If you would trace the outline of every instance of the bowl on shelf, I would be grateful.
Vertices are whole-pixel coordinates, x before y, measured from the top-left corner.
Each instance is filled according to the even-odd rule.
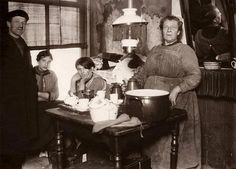
[[[215,62],[211,61],[213,62],[209,61],[205,61],[207,62],[203,62],[203,65],[205,69],[210,70],[217,70],[221,69],[221,62]]]

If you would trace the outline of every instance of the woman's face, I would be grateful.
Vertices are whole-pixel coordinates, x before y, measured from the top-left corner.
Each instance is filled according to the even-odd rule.
[[[222,15],[218,8],[215,9],[216,14],[216,18],[213,20],[218,24],[220,24],[222,20],[222,16],[220,15]]]
[[[40,70],[45,71],[49,69],[50,65],[50,64],[52,60],[50,56],[45,56],[47,57],[42,58],[38,61],[38,65],[40,69]]]
[[[78,72],[79,72],[80,75],[85,76],[92,70],[88,69],[87,69],[82,66],[83,65],[79,65],[76,67]]]
[[[173,43],[177,41],[177,37],[180,33],[180,31],[178,29],[178,22],[174,20],[166,20],[163,25],[163,32],[162,32],[163,34],[164,44],[168,45],[169,44]]]

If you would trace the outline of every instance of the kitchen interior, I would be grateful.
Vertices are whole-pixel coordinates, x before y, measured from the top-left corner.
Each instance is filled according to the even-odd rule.
[[[53,61],[50,68],[56,73],[58,78],[59,96],[58,100],[63,102],[68,96],[68,92],[72,75],[76,73],[75,63],[78,58],[86,56],[98,58],[102,61],[103,65],[97,72],[112,86],[115,82],[119,84],[123,83],[120,76],[129,74],[125,71],[114,76],[113,71],[114,67],[119,63],[119,59],[128,54],[132,55],[134,51],[141,55],[144,62],[147,54],[153,47],[162,43],[162,38],[161,31],[159,27],[161,18],[168,15],[174,15],[178,17],[183,21],[184,33],[181,41],[195,50],[194,32],[199,28],[200,21],[199,20],[201,5],[211,3],[215,4],[220,10],[222,14],[223,25],[228,29],[230,40],[230,57],[227,61],[222,61],[220,66],[215,69],[207,69],[203,63],[199,63],[202,77],[199,85],[196,89],[200,114],[201,128],[201,155],[202,169],[232,169],[236,168],[236,73],[235,63],[236,47],[236,23],[235,19],[236,15],[236,2],[232,0],[122,0],[7,0],[0,1],[0,24],[1,34],[5,33],[6,28],[5,19],[8,11],[19,9],[25,10],[29,15],[29,19],[26,30],[23,37],[30,49],[33,65],[37,65],[36,56],[40,50],[50,50],[53,56]],[[137,9],[131,13],[142,19],[136,24],[133,17],[129,20],[117,20],[129,12],[122,9]],[[35,164],[30,164],[33,169],[35,165],[39,165],[35,159]],[[121,85],[116,88],[113,86],[113,90],[120,90]],[[231,64],[234,60],[234,66]]]

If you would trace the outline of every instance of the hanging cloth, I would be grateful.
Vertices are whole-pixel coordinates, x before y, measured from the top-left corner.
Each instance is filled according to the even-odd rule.
[[[43,71],[39,69],[39,66],[38,66],[34,67],[34,68],[36,75],[39,75],[38,88],[39,91],[44,92],[46,87],[45,79],[44,76],[50,74],[50,71],[49,70]]]

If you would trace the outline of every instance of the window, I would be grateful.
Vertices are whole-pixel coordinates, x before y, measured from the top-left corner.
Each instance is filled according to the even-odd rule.
[[[27,25],[26,31],[23,37],[31,48],[36,49],[40,47],[54,48],[61,47],[64,45],[76,47],[82,47],[82,48],[86,47],[85,39],[86,35],[85,29],[86,25],[85,15],[86,7],[85,0],[80,0],[80,3],[74,0],[67,3],[68,0],[66,2],[62,1],[47,1],[43,1],[37,0],[32,3],[30,1],[24,2],[14,2],[12,1],[8,2],[9,11],[17,9],[21,9],[26,11],[29,15],[30,18]],[[37,1],[40,3],[35,3]]]
[[[80,14],[80,10],[77,8],[66,7],[50,6],[49,9],[49,24],[50,40],[50,44],[54,45],[61,44],[79,43],[81,39],[80,37],[80,33],[79,28],[80,20],[79,16]],[[67,17],[62,17],[65,16]]]

